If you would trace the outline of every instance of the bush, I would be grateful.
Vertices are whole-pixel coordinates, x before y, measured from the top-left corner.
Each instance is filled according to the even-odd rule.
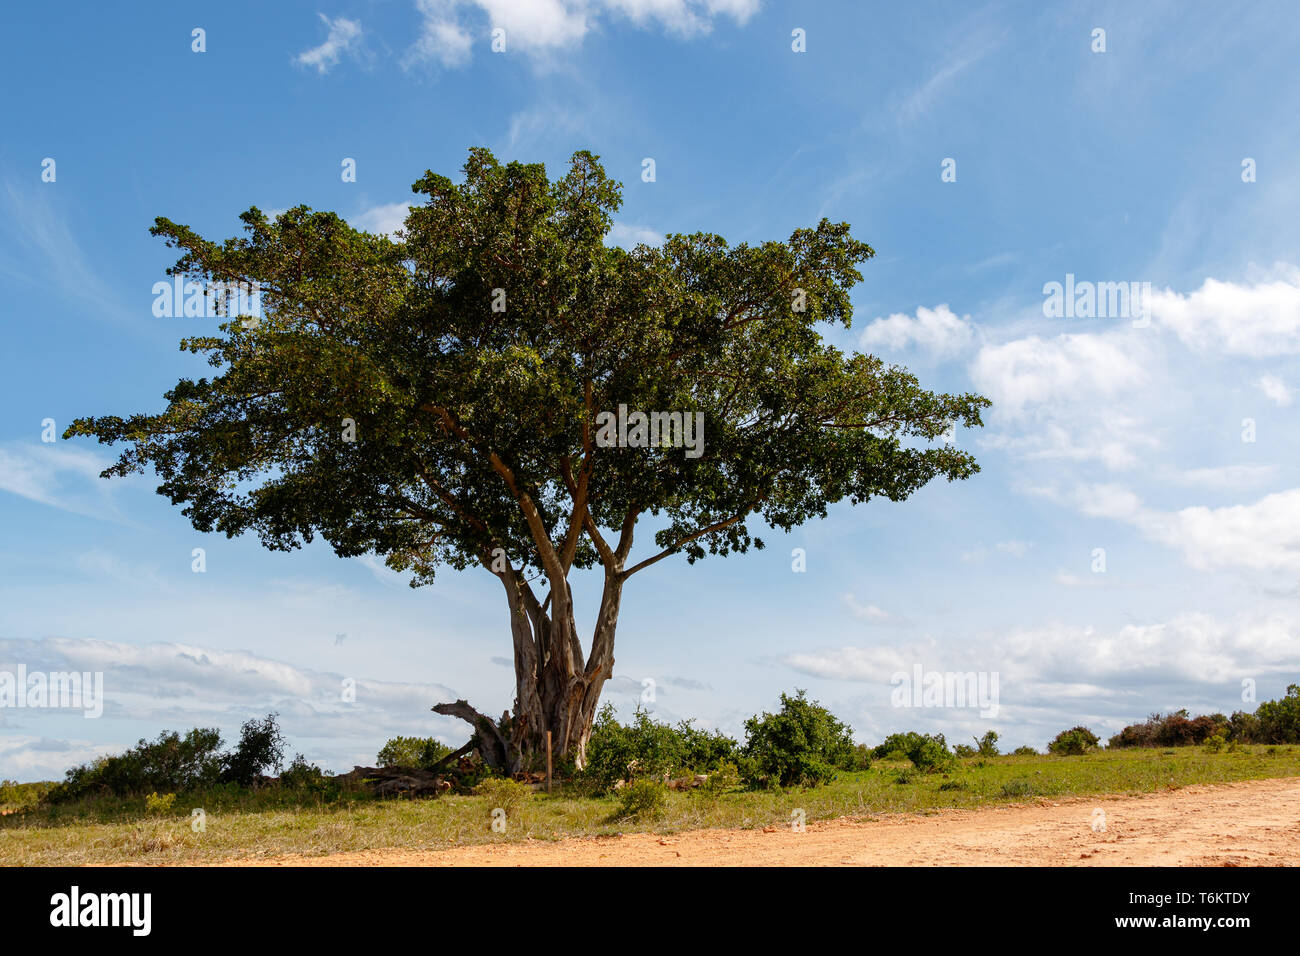
[[[1258,706],[1255,715],[1258,721],[1258,742],[1276,744],[1289,744],[1300,743],[1300,685],[1293,684],[1288,686],[1285,696],[1277,701],[1265,701]]]
[[[169,812],[175,800],[176,795],[172,792],[161,796],[154,791],[146,797],[146,808],[150,813],[165,814]]]
[[[1208,753],[1219,753],[1224,747],[1226,742],[1223,736],[1217,734],[1212,736],[1205,741],[1204,748]]]
[[[377,762],[380,767],[398,767],[428,769],[452,752],[451,748],[431,737],[425,738],[398,736],[387,741],[377,754]]]
[[[121,797],[140,796],[152,791],[183,792],[212,785],[222,774],[223,759],[219,751],[222,741],[216,728],[195,728],[183,737],[174,732],[164,732],[154,741],[140,740],[136,746],[119,755],[102,757],[92,762],[67,770],[64,781],[48,793],[50,803],[62,803],[89,796],[110,795]]]
[[[302,754],[297,754],[286,769],[280,775],[279,782],[282,787],[294,790],[321,790],[325,788],[325,775],[320,768],[308,762]]]
[[[746,742],[740,767],[742,775],[750,786],[818,786],[834,778],[836,769],[849,769],[856,758],[850,729],[817,702],[807,700],[805,691],[799,689],[794,697],[781,693],[781,711],[775,714],[767,713],[746,720]]]
[[[618,791],[619,807],[611,819],[637,818],[657,816],[666,807],[667,797],[667,788],[660,782],[649,779],[638,779]]]
[[[12,780],[0,780],[0,807],[19,810],[29,809],[38,805],[58,784],[47,781],[21,784]]]
[[[596,793],[610,792],[619,781],[643,778],[658,780],[694,773],[710,773],[737,761],[736,741],[718,732],[707,732],[694,726],[691,721],[683,721],[674,726],[656,722],[644,711],[638,710],[629,726],[618,723],[612,704],[606,704],[598,714],[587,747],[587,765],[580,778]]]
[[[1037,792],[1035,786],[1032,781],[1024,779],[1017,779],[1009,782],[1002,787],[1000,792],[1002,797],[1017,798],[1021,798],[1031,796]]]
[[[251,719],[242,726],[240,739],[234,750],[224,758],[221,778],[222,782],[234,783],[242,787],[251,787],[259,782],[260,777],[270,770],[278,771],[282,763],[285,741],[278,727],[276,714],[272,713],[262,720]]]
[[[1025,745],[1027,746],[1021,746],[1012,751],[1012,755],[1017,756],[1039,756],[1039,752],[1034,747]]]
[[[919,739],[923,736],[914,732],[907,732],[889,735],[873,752],[874,759],[894,760],[909,760],[908,754]]]
[[[954,748],[955,755],[959,758],[968,758],[976,756],[977,752],[975,748],[964,744],[957,744]]]
[[[1059,734],[1048,745],[1049,753],[1060,755],[1081,755],[1095,748],[1099,742],[1099,738],[1084,726],[1077,726]]]
[[[990,730],[981,737],[976,740],[976,750],[980,756],[995,756],[999,753],[997,745],[999,735],[994,731]]]

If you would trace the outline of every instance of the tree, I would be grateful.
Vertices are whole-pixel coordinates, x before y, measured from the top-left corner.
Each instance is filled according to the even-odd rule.
[[[509,609],[516,677],[514,710],[501,721],[490,720],[462,700],[433,708],[473,724],[484,760],[497,768],[516,769],[538,751],[549,729],[559,756],[581,765],[602,687],[611,674],[621,594],[628,579],[673,554],[689,561],[763,547],[749,520],[787,531],[843,500],[904,499],[933,478],[965,479],[979,469],[972,456],[940,438],[956,425],[979,426],[984,397],[926,392],[911,373],[871,355],[845,354],[822,341],[817,323],[851,323],[850,290],[873,251],[840,223],[794,230],[789,241],[730,246],[716,234],[678,235],[628,251],[604,244],[622,193],[589,152],[577,152],[563,177],[549,182],[542,164],[500,163],[484,148],[470,150],[462,184],[428,171],[412,188],[422,198],[396,238],[359,232],[336,215],[299,206],[269,220],[256,206],[241,215],[246,235],[216,244],[163,217],[150,230],[183,253],[167,274],[223,287],[257,283],[263,316],[229,316],[218,334],[186,338],[181,350],[204,354],[220,375],[178,381],[161,413],[77,419],[66,433],[131,444],[104,476],[156,470],[159,488],[201,532],[255,533],[269,549],[293,549],[321,534],[341,557],[377,553],[418,586],[431,580],[437,567],[481,565],[501,581]],[[575,627],[569,575],[590,567],[604,575],[601,602],[586,654]],[[633,561],[634,531],[647,515],[657,520],[653,550]]]

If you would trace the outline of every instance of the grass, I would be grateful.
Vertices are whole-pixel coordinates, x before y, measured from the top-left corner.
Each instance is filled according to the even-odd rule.
[[[881,761],[867,771],[840,774],[830,785],[811,790],[671,792],[658,813],[620,820],[618,798],[536,793],[521,800],[508,814],[505,833],[491,829],[493,797],[450,795],[428,800],[377,800],[361,793],[346,793],[326,801],[274,789],[254,794],[227,789],[179,796],[167,811],[147,811],[144,800],[107,800],[54,808],[23,808],[0,817],[0,865],[71,865],[91,863],[195,863],[291,854],[314,855],[384,848],[441,849],[459,845],[616,834],[635,831],[672,832],[698,828],[788,826],[792,811],[802,808],[808,821],[846,816],[870,819],[881,814],[933,811],[1108,793],[1150,792],[1198,784],[1300,775],[1300,747],[1252,746],[1213,755],[1196,746],[1171,751],[1125,750],[1071,757],[1013,756],[962,759],[950,774],[903,773],[907,765]],[[203,809],[206,827],[199,833],[191,829],[191,810]]]

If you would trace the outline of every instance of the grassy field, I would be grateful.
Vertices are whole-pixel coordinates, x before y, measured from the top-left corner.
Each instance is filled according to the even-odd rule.
[[[149,812],[142,801],[109,801],[48,809],[14,809],[0,817],[0,865],[50,865],[201,862],[287,854],[311,855],[380,848],[437,849],[463,844],[604,835],[636,831],[672,832],[697,828],[788,826],[792,811],[802,808],[808,821],[844,816],[867,818],[890,813],[924,812],[1106,793],[1149,792],[1198,784],[1300,775],[1300,747],[1249,746],[1234,752],[1207,753],[1203,749],[1102,751],[1080,757],[1010,756],[965,759],[949,774],[916,774],[907,765],[879,762],[868,771],[841,774],[832,784],[812,790],[670,792],[665,809],[653,818],[614,820],[618,799],[535,793],[507,810],[506,832],[493,832],[490,823],[494,802],[482,796],[451,796],[422,800],[376,800],[362,794],[347,794],[335,801],[310,803],[289,792],[236,793],[221,791],[179,796],[167,812]],[[191,811],[204,810],[205,830],[193,831]]]

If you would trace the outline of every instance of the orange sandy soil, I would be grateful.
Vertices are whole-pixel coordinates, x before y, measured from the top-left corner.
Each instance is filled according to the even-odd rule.
[[[1151,794],[1090,797],[974,810],[946,810],[927,815],[906,814],[812,822],[802,834],[786,828],[687,831],[668,835],[637,833],[614,837],[476,845],[442,850],[383,849],[313,857],[292,856],[233,860],[218,865],[337,866],[751,866],[755,865],[830,866],[892,865],[911,866],[1000,865],[1092,866],[1141,865],[1206,866],[1285,866],[1300,864],[1300,777],[1187,788]],[[1105,832],[1093,831],[1097,807],[1105,811]]]

